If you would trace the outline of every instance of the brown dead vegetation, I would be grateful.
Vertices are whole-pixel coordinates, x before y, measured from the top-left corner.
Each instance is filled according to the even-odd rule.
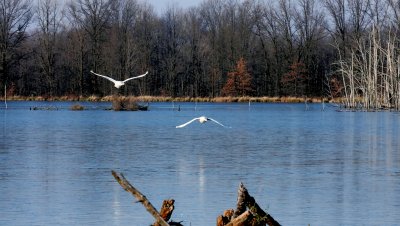
[[[327,102],[341,103],[343,100],[343,98],[338,98],[332,99],[317,97],[291,97],[287,96],[283,97],[253,97],[249,96],[233,97],[229,96],[225,97],[181,97],[159,96],[119,96],[120,100],[134,102],[213,102],[217,103],[246,102],[271,103],[303,103],[307,100],[308,103],[321,103],[322,101]],[[7,101],[78,101],[101,102],[112,102],[115,97],[113,96],[107,96],[101,97],[93,95],[88,97],[78,96],[47,97],[39,96],[30,96],[26,97],[22,96],[7,96]],[[4,97],[0,97],[0,100],[4,100]]]

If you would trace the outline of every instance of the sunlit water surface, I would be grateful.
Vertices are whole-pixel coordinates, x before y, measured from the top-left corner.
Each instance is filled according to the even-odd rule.
[[[151,103],[148,112],[119,112],[98,110],[110,103],[79,103],[91,110],[79,111],[68,110],[75,103],[65,102],[8,102],[8,109],[0,108],[0,225],[149,225],[154,221],[140,203],[136,203],[132,195],[124,191],[111,175],[111,169],[120,172],[158,208],[164,199],[172,198],[176,200],[172,219],[187,225],[215,225],[216,217],[228,208],[235,208],[238,184],[243,182],[257,202],[283,225],[395,225],[400,223],[400,114],[393,112],[338,112],[328,105],[323,112],[320,104],[312,104],[307,112],[304,104],[254,104],[170,103]],[[228,129],[211,122],[203,124],[193,123],[181,130],[174,127],[202,114],[233,127]],[[29,106],[56,106],[59,110],[29,110]],[[172,110],[179,106],[181,111]]]

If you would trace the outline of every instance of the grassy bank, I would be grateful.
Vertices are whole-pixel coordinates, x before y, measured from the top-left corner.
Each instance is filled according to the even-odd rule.
[[[212,98],[208,97],[179,97],[157,96],[122,96],[118,98],[120,98],[131,101],[144,102],[207,102],[225,103],[236,102],[249,102],[272,103],[304,103],[307,99],[307,102],[318,103],[322,102],[322,98],[320,97],[304,98],[306,97],[251,97],[247,96],[243,97],[216,97]],[[54,97],[32,96],[12,96],[7,98],[8,101],[81,101],[102,102],[107,101],[111,102],[114,97],[112,96],[103,96],[105,97],[93,96],[84,97],[82,96],[68,96]],[[324,99],[325,102],[341,102],[341,99],[332,100],[325,98]],[[0,97],[0,101],[4,101],[4,97]]]

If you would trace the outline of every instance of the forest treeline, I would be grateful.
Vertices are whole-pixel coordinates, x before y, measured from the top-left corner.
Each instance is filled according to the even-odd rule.
[[[114,92],[113,84],[90,73],[90,70],[122,80],[149,71],[146,77],[131,82],[118,92],[125,95],[141,95],[205,97],[214,97],[227,95],[268,96],[292,96],[347,97],[349,105],[357,106],[356,97],[365,97],[367,92],[375,92],[372,102],[387,96],[386,102],[392,105],[399,94],[398,51],[398,31],[400,12],[400,2],[396,0],[236,0],[205,0],[196,7],[182,9],[172,4],[159,15],[147,1],[129,0],[69,0],[65,2],[53,0],[9,0],[0,2],[0,58],[1,90],[7,89],[9,95],[30,96],[34,95],[49,96],[76,95],[80,96],[97,95],[108,95]],[[391,66],[392,78],[382,76],[389,70],[388,59],[393,61]],[[361,68],[371,70],[371,80],[363,78],[366,71]],[[371,35],[374,31],[379,39],[372,42]],[[377,54],[367,47],[377,47]],[[388,53],[389,41],[393,51]]]

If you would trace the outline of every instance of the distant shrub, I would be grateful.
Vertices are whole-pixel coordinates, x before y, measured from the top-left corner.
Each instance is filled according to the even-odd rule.
[[[112,101],[112,107],[114,111],[137,111],[138,109],[138,105],[135,99],[134,98],[118,97],[114,97]]]
[[[84,106],[77,104],[73,105],[69,108],[74,111],[79,111],[84,110]]]

